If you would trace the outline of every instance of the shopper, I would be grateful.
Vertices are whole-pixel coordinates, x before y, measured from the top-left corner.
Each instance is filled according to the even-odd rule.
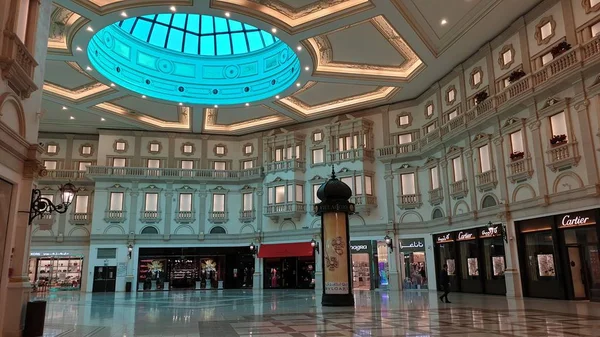
[[[450,281],[448,273],[448,268],[447,264],[444,264],[442,269],[440,273],[440,285],[442,289],[444,292],[442,296],[440,298],[441,301],[447,303],[451,303],[448,299],[448,295],[450,291]]]

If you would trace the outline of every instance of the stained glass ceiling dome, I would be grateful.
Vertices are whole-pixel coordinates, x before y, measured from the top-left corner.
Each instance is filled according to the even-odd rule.
[[[275,36],[250,24],[230,19],[200,14],[172,13],[159,13],[130,18],[109,25],[102,29],[91,38],[87,50],[88,57],[93,67],[112,84],[131,91],[145,97],[187,104],[214,105],[235,105],[270,99],[291,87],[299,77],[301,66],[297,55],[287,44]]]
[[[139,39],[152,45],[183,53],[206,56],[237,55],[257,51],[276,43],[279,39],[270,34],[251,25],[234,20],[206,15],[192,14],[154,14],[124,20],[118,23],[119,28]]]

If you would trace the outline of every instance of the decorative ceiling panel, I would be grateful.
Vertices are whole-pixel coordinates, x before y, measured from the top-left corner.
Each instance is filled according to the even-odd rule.
[[[241,114],[245,113],[245,109],[240,109],[242,108],[234,109],[208,108],[204,110],[204,116],[203,131],[210,133],[230,133],[249,132],[267,128],[270,128],[290,122],[291,118],[278,114],[276,111],[264,106],[259,107],[266,110],[270,110],[274,114],[257,118],[253,117],[242,122],[228,124],[220,124],[216,121],[220,120],[218,116],[221,110],[233,110],[229,113],[237,113]]]
[[[139,114],[143,114],[165,121],[175,122],[179,121],[179,107],[174,105],[162,103],[151,100],[141,98],[132,96],[127,96],[111,101],[114,103],[131,111],[134,111]]]
[[[46,62],[45,75],[45,81],[51,83],[56,84],[58,83],[62,86],[70,90],[77,90],[96,82],[96,80],[83,71],[80,71],[79,67],[63,61],[57,61],[49,60]]]
[[[190,131],[190,115],[192,112],[191,108],[183,106],[178,108],[178,121],[167,121],[128,109],[112,102],[103,102],[105,103],[96,104],[93,108],[110,113],[116,116],[125,118],[139,122],[149,126],[154,129],[167,130]]]

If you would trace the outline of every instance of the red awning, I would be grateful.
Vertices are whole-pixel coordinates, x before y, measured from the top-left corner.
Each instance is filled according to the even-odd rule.
[[[304,257],[313,256],[313,248],[310,242],[302,242],[298,243],[269,244],[261,244],[259,248],[258,257],[261,258],[270,258],[293,257]]]

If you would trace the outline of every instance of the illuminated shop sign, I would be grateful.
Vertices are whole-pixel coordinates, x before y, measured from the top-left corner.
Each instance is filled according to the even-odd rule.
[[[425,246],[424,239],[401,239],[400,242],[400,249],[404,251],[420,251],[425,250]]]
[[[568,228],[581,226],[592,225],[596,224],[594,213],[593,211],[589,212],[581,212],[573,214],[568,214],[562,215],[557,217],[558,228]]]
[[[446,233],[444,234],[438,234],[436,237],[436,243],[440,244],[449,242],[453,242],[454,240],[452,233]]]
[[[369,253],[371,250],[371,243],[368,241],[351,241],[350,244],[351,253],[355,253],[362,252]]]
[[[31,251],[30,256],[36,257],[55,256],[69,256],[72,254],[68,252],[32,252]]]
[[[473,240],[477,238],[476,234],[472,231],[460,231],[458,233],[456,241],[460,241]]]
[[[480,232],[479,237],[482,238],[490,238],[495,237],[502,236],[502,230],[501,225],[494,225],[492,226],[486,227],[481,229]]]

